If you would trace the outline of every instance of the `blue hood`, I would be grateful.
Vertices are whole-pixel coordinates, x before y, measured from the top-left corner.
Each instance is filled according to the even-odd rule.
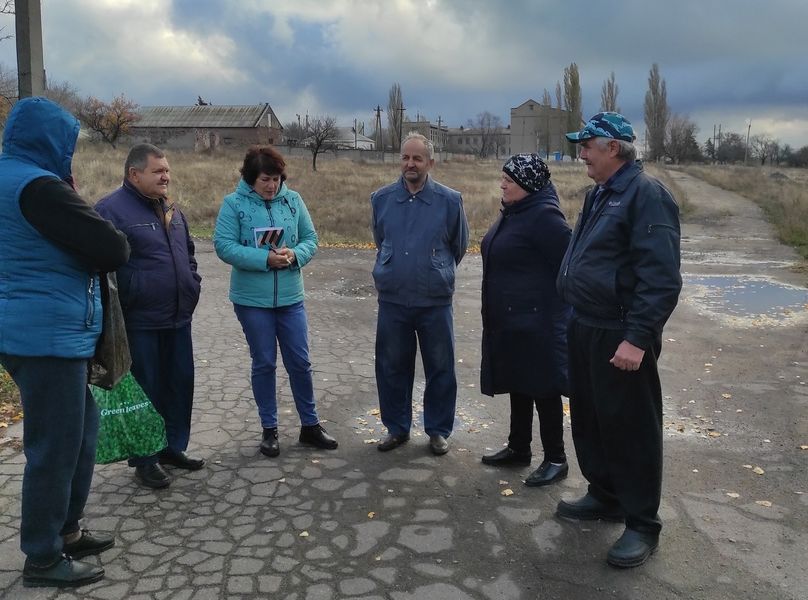
[[[20,100],[13,107],[8,117],[3,135],[3,154],[39,167],[53,173],[63,179],[71,175],[72,158],[80,128],[79,121],[72,115],[59,105],[43,97],[32,97]]]

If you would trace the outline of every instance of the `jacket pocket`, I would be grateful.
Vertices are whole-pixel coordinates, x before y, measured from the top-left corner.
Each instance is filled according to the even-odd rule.
[[[392,243],[384,242],[378,251],[372,274],[376,287],[379,292],[387,292],[394,291],[396,287],[392,261],[393,257],[393,252]]]
[[[454,259],[447,249],[443,248],[432,249],[430,266],[428,278],[428,295],[434,297],[441,297],[453,294],[455,281],[455,264]]]

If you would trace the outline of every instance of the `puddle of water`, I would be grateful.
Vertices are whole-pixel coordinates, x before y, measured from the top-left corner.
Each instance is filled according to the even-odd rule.
[[[808,289],[784,284],[760,278],[732,275],[683,275],[684,282],[690,289],[692,300],[708,311],[734,317],[780,321],[790,318],[796,313],[808,312]]]

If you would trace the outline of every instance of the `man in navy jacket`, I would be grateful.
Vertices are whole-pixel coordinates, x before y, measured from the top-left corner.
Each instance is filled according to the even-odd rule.
[[[662,398],[657,362],[661,349],[662,329],[677,303],[682,283],[680,273],[680,228],[677,205],[669,191],[656,179],[644,173],[641,162],[635,161],[634,132],[630,123],[620,114],[610,112],[595,114],[581,131],[566,134],[569,140],[582,146],[580,156],[596,186],[588,193],[559,272],[557,285],[560,296],[574,308],[568,331],[570,396],[572,434],[581,471],[589,482],[588,493],[575,501],[561,500],[556,511],[560,516],[576,520],[601,519],[625,522],[627,528],[607,554],[608,563],[617,567],[633,567],[644,563],[657,548],[661,522],[657,513],[660,503],[662,475]]]
[[[464,256],[468,243],[468,227],[460,193],[434,181],[428,174],[434,164],[432,143],[420,134],[410,133],[404,140],[401,151],[402,178],[372,194],[373,230],[377,253],[373,274],[379,302],[376,342],[376,376],[382,421],[388,430],[388,436],[377,446],[380,451],[391,450],[409,440],[412,420],[412,401],[416,348],[419,343],[426,379],[424,398],[424,426],[432,452],[438,456],[448,451],[447,437],[452,433],[455,411],[457,386],[454,368],[454,346],[452,304],[456,266]]]
[[[168,447],[158,455],[129,459],[129,465],[135,467],[135,477],[146,487],[161,488],[169,485],[170,479],[160,464],[196,471],[204,466],[204,460],[189,457],[185,451],[189,442],[194,383],[194,370],[191,331],[192,314],[199,299],[201,278],[197,272],[193,243],[183,214],[167,197],[170,178],[168,161],[160,149],[150,144],[138,144],[131,149],[125,164],[125,178],[121,187],[99,201],[95,209],[127,235],[131,249],[130,261],[116,272],[132,358],[132,373],[165,421]]]

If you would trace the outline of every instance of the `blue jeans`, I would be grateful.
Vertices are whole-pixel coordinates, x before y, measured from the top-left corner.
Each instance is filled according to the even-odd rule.
[[[420,348],[426,380],[424,396],[424,427],[427,434],[448,437],[453,429],[457,392],[454,358],[454,341],[451,305],[430,307],[411,307],[380,301],[378,314],[376,338],[376,377],[382,421],[390,433],[394,435],[409,433],[412,423],[412,395],[415,372],[415,360],[417,344]]]
[[[288,374],[293,397],[302,426],[311,426],[319,423],[314,396],[311,364],[309,359],[307,319],[303,301],[292,305],[275,308],[251,307],[234,303],[235,313],[242,326],[249,347],[252,360],[251,383],[261,422],[263,428],[278,428],[277,410],[276,377],[277,347],[280,346],[282,360]]]
[[[165,422],[167,443],[167,449],[175,453],[185,451],[189,443],[194,390],[194,367],[191,328],[191,324],[175,329],[141,330],[127,330],[132,363],[131,372]],[[141,466],[157,463],[158,455],[145,457],[134,457],[128,460],[129,466]]]
[[[87,384],[88,360],[50,357],[28,357],[0,354],[0,360],[19,388],[24,413],[23,439],[26,464],[23,475],[21,525],[21,549],[35,566],[51,564],[59,557],[63,544],[61,536],[76,532],[88,497],[94,468],[98,425],[98,411]]]

